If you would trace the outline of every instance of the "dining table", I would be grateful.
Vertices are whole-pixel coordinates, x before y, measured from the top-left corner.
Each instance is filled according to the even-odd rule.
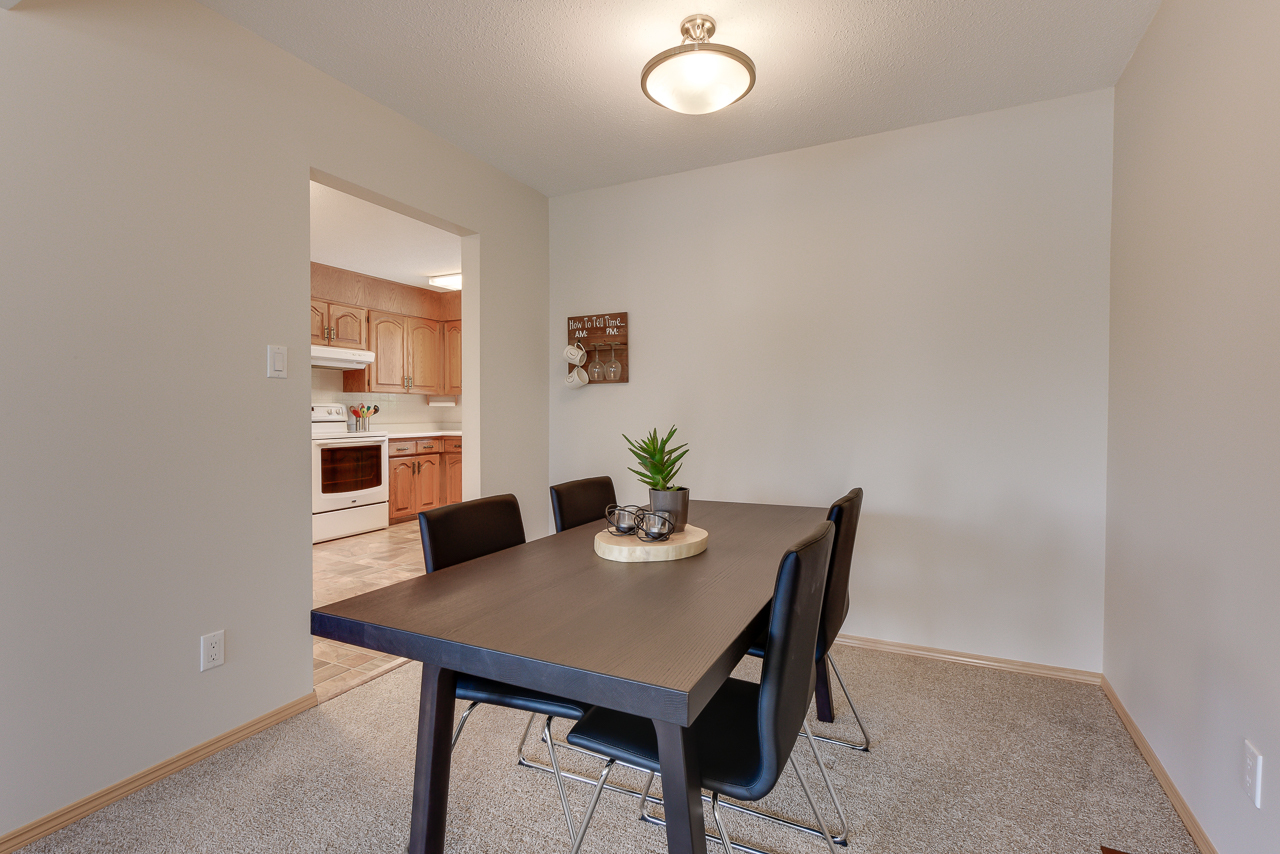
[[[827,508],[691,500],[688,522],[709,532],[707,549],[694,556],[672,561],[615,562],[596,555],[593,542],[606,523],[586,524],[312,610],[312,635],[423,663],[409,840],[410,854],[444,854],[456,673],[472,674],[649,718],[655,727],[662,775],[668,847],[671,854],[706,854],[703,804],[693,723],[765,627],[780,558],[825,518]]]

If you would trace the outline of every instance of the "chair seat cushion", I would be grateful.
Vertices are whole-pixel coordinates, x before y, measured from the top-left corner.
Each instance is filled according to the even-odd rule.
[[[693,723],[703,787],[722,795],[742,800],[757,800],[766,793],[753,791],[753,786],[762,775],[757,716],[759,700],[759,684],[729,678]],[[649,719],[595,706],[570,730],[567,739],[570,744],[615,758],[624,763],[650,771],[660,772],[656,733]]]
[[[575,720],[581,719],[591,707],[581,702],[473,675],[457,674],[455,694],[457,699],[469,702],[474,701],[544,715],[548,715]]]

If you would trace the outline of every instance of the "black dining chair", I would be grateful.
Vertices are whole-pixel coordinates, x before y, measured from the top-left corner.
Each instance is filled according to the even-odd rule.
[[[701,786],[711,791],[711,813],[727,854],[732,844],[719,809],[721,796],[746,801],[757,801],[772,791],[788,761],[795,771],[832,854],[836,847],[791,754],[802,730],[807,733],[806,715],[816,680],[813,651],[817,641],[826,578],[834,536],[834,523],[825,520],[811,535],[788,550],[780,562],[770,613],[767,646],[759,684],[730,678],[720,688],[693,722]],[[649,783],[661,769],[655,730],[651,720],[595,706],[569,731],[568,742],[576,747],[609,757],[573,842],[572,854],[578,853],[612,768],[618,763],[650,772]]]
[[[418,514],[426,571],[431,573],[526,542],[520,509],[515,495],[507,494],[447,505]],[[526,738],[535,715],[545,716],[543,730],[570,836],[575,832],[550,730],[554,718],[581,719],[591,706],[576,701],[474,675],[457,673],[455,697],[469,704],[462,714],[452,737],[451,745],[455,746],[470,715],[482,703],[528,712],[532,715],[525,729]]]
[[[615,488],[610,477],[602,476],[571,481],[551,486],[550,490],[556,533],[586,524],[604,521],[606,508],[616,502]]]
[[[869,737],[852,702],[848,689],[830,651],[834,645],[850,607],[849,581],[852,557],[863,498],[863,488],[855,488],[830,506],[827,519],[835,524],[835,538],[826,585],[816,653],[816,665],[817,677],[815,695],[819,721],[830,722],[834,720],[831,688],[827,668],[828,664],[834,673],[862,734],[862,743],[858,744],[819,735],[813,737],[818,740],[839,745],[862,752],[870,752]],[[748,654],[762,659],[765,653],[767,635],[761,635],[752,645]]]

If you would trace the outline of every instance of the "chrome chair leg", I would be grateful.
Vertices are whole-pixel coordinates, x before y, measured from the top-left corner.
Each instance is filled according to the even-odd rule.
[[[839,834],[831,834],[822,823],[818,829],[757,810],[742,804],[719,802],[721,806],[778,824],[794,830],[828,838],[836,845],[844,847],[848,845],[848,824],[842,803],[828,775],[816,748],[815,739],[809,730],[807,722],[803,722],[802,734],[806,737],[829,797],[834,805],[840,822]],[[641,804],[641,820],[656,824],[659,820],[647,813],[647,801],[662,804],[661,797],[649,795],[653,776],[652,771],[643,792]],[[745,850],[757,850],[738,845]],[[637,796],[633,791],[627,793]]]
[[[543,770],[550,773],[551,769],[541,765],[536,765],[528,760],[524,755],[523,751],[534,721],[536,718],[536,713],[530,713],[523,735],[517,747],[517,765],[527,767],[535,767],[539,770]]]
[[[729,845],[726,849],[726,854],[731,854],[729,848],[736,849],[747,854],[775,854],[777,853],[755,847],[746,843],[730,839]],[[665,828],[666,824],[665,820],[647,813],[642,806],[641,820],[652,825]],[[822,835],[820,831],[779,819],[778,823],[815,835]],[[718,801],[718,806],[728,809],[739,809],[739,805],[723,801]],[[720,842],[719,838],[707,832],[706,839],[711,842]],[[771,819],[775,818],[767,814],[750,811],[755,816]],[[649,800],[660,804],[661,800],[656,796],[651,796]],[[710,801],[710,796],[703,794],[703,801]],[[746,809],[738,811],[748,812]]]
[[[531,759],[523,753],[536,713],[530,716],[517,750],[517,766],[523,767],[549,774],[557,773],[555,769]],[[563,742],[556,742],[556,748],[569,750],[602,761],[607,761],[607,757]],[[560,770],[559,774],[562,778],[595,786],[596,781],[570,771]],[[608,783],[606,790],[628,795],[632,797],[641,797],[641,793],[626,787]],[[662,802],[659,796],[648,796],[650,800],[660,805]],[[543,740],[550,742],[549,733],[544,731]]]
[[[563,777],[561,774],[556,754],[554,743],[551,737],[550,726],[555,716],[547,715],[544,724],[544,734],[548,747],[550,759],[559,796],[566,821],[570,840],[575,838],[575,829],[573,825],[572,815],[568,804]]]
[[[814,736],[817,740],[838,745],[861,752],[870,752],[870,742],[869,737],[852,702],[850,695],[834,659],[828,652],[826,658],[834,673],[859,727],[863,740],[861,745],[820,735]]]
[[[843,810],[842,804],[831,782],[817,749],[814,737],[810,731],[807,721],[802,721],[802,728],[809,745],[829,797],[834,804],[840,823],[840,834],[831,836],[831,841],[836,844],[847,845],[849,829],[847,820]]]
[[[645,821],[647,813],[647,804],[650,798],[650,793],[652,785],[656,776],[656,772],[650,771],[647,776],[646,783],[640,796],[639,819]]]
[[[481,702],[478,701],[471,702],[463,713],[454,731],[451,742],[451,750],[454,748],[469,717]]]
[[[557,783],[571,836],[574,832],[566,794],[563,788],[563,779],[574,780],[639,799],[640,803],[638,817],[641,821],[665,828],[666,821],[647,812],[649,802],[661,807],[664,802],[661,796],[650,794],[657,772],[648,772],[643,790],[639,791],[607,782],[608,774],[603,772],[599,781],[595,781],[572,772],[560,770],[555,756],[550,730],[551,717],[544,723],[543,738],[547,743],[554,767],[548,767],[525,757],[524,751],[536,714],[531,714],[517,749],[517,765],[557,775]],[[819,816],[819,830],[736,803],[720,801],[715,795],[703,795],[703,800],[716,797],[716,810],[720,807],[745,813],[797,831],[823,837],[831,844],[847,846],[848,825],[842,806],[826,773],[812,740],[819,737],[810,735],[806,723],[805,732],[829,795],[835,805],[841,824],[841,833],[833,838]],[[606,760],[606,770],[621,763],[571,745],[561,745],[582,754]],[[749,854],[773,854],[743,843],[730,840],[731,846]],[[594,811],[598,794],[593,797],[586,822]],[[723,831],[719,814],[714,812],[718,830]],[[805,787],[805,793],[816,815],[816,807]],[[707,833],[708,841],[719,842],[718,838]]]
[[[615,764],[615,760],[609,759],[601,773],[599,780],[595,788],[590,802],[581,824],[575,836],[570,854],[580,854],[581,847],[587,830],[607,781],[609,775]]]
[[[724,849],[725,854],[732,854],[733,843],[724,825],[719,809],[720,802],[718,793],[713,792],[711,798],[710,806],[713,819],[719,834],[719,840]]]
[[[826,827],[826,825],[810,793],[808,786],[800,772],[795,762],[794,755],[788,758],[800,782],[802,790],[814,814],[825,841],[829,850],[829,854],[836,854],[835,846],[832,838]]]

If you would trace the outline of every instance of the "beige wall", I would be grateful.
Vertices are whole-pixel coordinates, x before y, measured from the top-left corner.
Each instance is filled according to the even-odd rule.
[[[551,199],[551,481],[609,473],[626,501],[643,499],[621,437],[675,424],[691,447],[682,478],[696,498],[824,505],[855,485],[867,490],[852,587],[855,604],[844,630],[855,634],[1094,671],[1101,670],[1104,544],[1112,95],[1109,90]],[[614,311],[630,312],[630,384],[564,389],[566,316]]]
[[[1116,88],[1116,117],[1105,672],[1220,853],[1275,852],[1280,836],[1280,389],[1280,99],[1278,93],[1280,5],[1271,0],[1166,0]],[[1243,739],[1249,738],[1265,756],[1263,809],[1255,809],[1240,786]]]
[[[470,493],[514,490],[537,531],[547,515],[547,199],[189,0],[30,0],[0,15],[0,260],[8,364],[0,391],[8,413],[0,506],[0,645],[7,663],[0,701],[0,835],[310,692],[310,574],[308,298],[309,290],[308,181],[313,168],[477,232],[469,241],[466,359],[468,455],[483,445],[493,453],[468,473]],[[198,637],[225,629],[227,665],[198,673]],[[289,379],[265,379],[266,345],[289,346]]]

